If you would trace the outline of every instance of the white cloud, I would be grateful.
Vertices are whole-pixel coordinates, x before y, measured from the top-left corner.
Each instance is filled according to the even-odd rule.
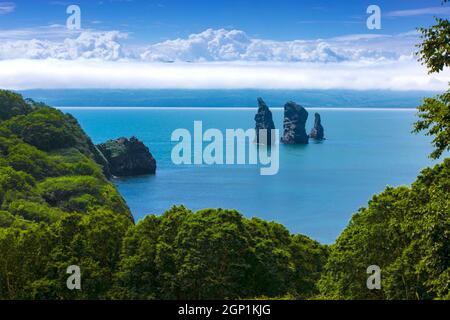
[[[89,30],[69,34],[62,26],[51,26],[47,29],[53,32],[51,39],[39,38],[44,30],[9,30],[6,35],[0,30],[0,87],[12,89],[53,88],[228,88],[351,89],[434,90],[446,90],[450,76],[448,71],[430,76],[413,55],[414,45],[420,41],[416,31],[395,35],[374,35],[370,34],[350,35],[327,39],[279,41],[252,38],[241,30],[208,30],[185,38],[166,41],[143,47],[125,45],[122,40],[128,35],[117,31],[98,32]]]
[[[442,6],[440,7],[431,7],[414,9],[402,10],[388,12],[386,15],[388,16],[395,17],[406,17],[410,16],[431,15],[437,15],[450,14],[450,7],[446,7]]]
[[[201,33],[191,35],[187,38],[166,41],[149,46],[140,54],[141,59],[147,61],[267,61],[290,62],[331,62],[354,61],[365,59],[375,60],[384,59],[397,59],[406,54],[411,54],[411,50],[414,46],[410,37],[397,37],[378,35],[354,35],[329,39],[308,40],[276,41],[250,38],[244,31],[219,29],[219,30],[209,29]],[[401,43],[393,46],[383,46],[381,42],[394,40]],[[407,41],[407,50],[403,47]]]
[[[3,41],[0,45],[0,60],[21,58],[36,59],[43,59],[52,58],[70,60],[81,58],[97,58],[105,60],[117,60],[125,57],[122,47],[119,40],[127,36],[117,31],[99,32],[84,31],[78,34],[76,38],[67,38],[62,41],[54,41],[33,39],[31,40],[23,40]]]
[[[15,8],[16,7],[14,3],[10,2],[0,2],[0,15],[3,15],[8,14],[14,12]]]
[[[30,29],[8,30],[0,32],[0,59],[25,58],[40,59],[51,58],[72,60],[79,58],[101,58],[105,60],[115,60],[123,58],[133,58],[144,61],[155,62],[169,62],[178,61],[189,62],[222,61],[263,61],[286,62],[336,62],[370,60],[395,60],[412,53],[415,44],[419,41],[416,34],[406,34],[393,36],[364,34],[339,37],[329,39],[278,41],[251,38],[245,32],[238,30],[210,29],[183,39],[170,40],[143,47],[128,48],[122,44],[122,40],[128,35],[117,31],[97,32],[90,30],[78,32],[69,31],[61,25]]]
[[[375,62],[308,63],[242,62],[169,63],[171,64],[132,61],[108,61],[91,59],[63,60],[52,59],[40,60],[19,59],[15,60],[0,61],[0,87],[11,89],[54,88],[151,88],[174,88],[193,89],[202,88],[221,89],[244,88],[279,89],[358,89],[427,90],[445,90],[450,76],[449,72],[429,76],[424,68],[412,60]]]

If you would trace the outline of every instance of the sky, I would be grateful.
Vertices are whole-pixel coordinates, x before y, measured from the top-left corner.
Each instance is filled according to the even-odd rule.
[[[337,1],[315,0],[231,0],[224,1],[184,0],[158,0],[46,1],[0,0],[0,87],[9,89],[106,87],[117,88],[286,88],[341,89],[444,90],[450,80],[448,71],[429,76],[414,56],[415,46],[420,40],[416,27],[432,25],[435,15],[447,19],[450,15],[450,5],[441,5],[439,0],[353,0]],[[81,10],[81,30],[67,30],[67,6],[77,4]],[[366,11],[369,5],[378,5],[381,10],[381,30],[369,30],[365,22],[370,15]]]
[[[65,24],[67,16],[65,10],[69,4],[78,4],[82,11],[82,27],[104,30],[116,30],[132,33],[132,39],[137,42],[155,42],[186,36],[208,29],[236,29],[243,30],[252,37],[281,40],[327,38],[349,34],[366,33],[367,7],[372,4],[379,5],[384,16],[381,30],[372,33],[399,33],[413,30],[417,27],[430,25],[433,21],[433,15],[450,16],[450,7],[440,7],[440,0],[343,0],[339,1],[319,0],[232,0],[223,1],[199,0],[104,0],[67,1],[16,0],[4,2],[0,7],[14,7],[13,11],[0,17],[0,29],[33,28],[46,25]]]

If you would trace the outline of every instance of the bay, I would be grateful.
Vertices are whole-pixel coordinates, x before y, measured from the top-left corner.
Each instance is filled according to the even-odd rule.
[[[136,220],[140,220],[148,214],[161,214],[173,205],[181,204],[193,210],[208,208],[225,208],[236,209],[248,217],[253,216],[282,223],[292,232],[305,234],[323,243],[332,243],[348,223],[351,216],[375,194],[381,192],[387,185],[394,186],[412,183],[421,169],[432,164],[427,156],[431,150],[428,137],[410,134],[416,117],[414,109],[362,108],[307,108],[310,115],[307,126],[308,131],[313,126],[314,111],[321,114],[327,140],[303,146],[280,146],[280,172],[273,176],[260,176],[258,166],[243,165],[231,166],[186,165],[177,166],[172,163],[170,155],[175,142],[171,142],[171,134],[175,129],[184,128],[193,131],[193,123],[197,120],[203,121],[204,130],[214,127],[223,131],[229,128],[253,128],[256,108],[141,108],[72,107],[61,109],[74,115],[96,144],[113,138],[136,136],[148,146],[158,163],[157,175],[113,180],[130,207]],[[282,127],[283,110],[279,108],[272,108],[277,129]]]

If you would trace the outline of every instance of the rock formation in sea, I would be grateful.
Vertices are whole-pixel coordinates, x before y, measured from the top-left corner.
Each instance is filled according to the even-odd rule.
[[[309,140],[309,137],[306,131],[305,125],[308,118],[308,112],[301,106],[292,101],[285,104],[284,109],[284,121],[283,125],[284,129],[283,135],[281,141],[285,144],[308,144]]]
[[[313,139],[319,140],[323,140],[324,138],[324,129],[321,123],[321,118],[319,113],[315,113],[315,117],[314,126],[311,131],[309,137]]]
[[[156,162],[149,150],[143,143],[135,137],[131,137],[130,139],[123,137],[115,140],[110,140],[104,143],[97,145],[98,148],[108,161],[111,174],[118,177],[125,176],[131,176],[147,174],[155,174],[156,170]]]
[[[272,137],[271,130],[276,128],[273,121],[272,113],[269,108],[263,100],[262,98],[258,98],[258,109],[257,113],[254,118],[256,123],[255,129],[256,131],[256,143],[261,144],[265,144],[270,145],[274,143],[274,137]],[[260,136],[260,131],[259,130],[263,129],[267,129],[267,135],[264,137]]]

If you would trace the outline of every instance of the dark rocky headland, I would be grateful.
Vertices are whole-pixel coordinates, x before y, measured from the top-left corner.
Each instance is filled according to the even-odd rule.
[[[142,175],[147,174],[155,174],[156,170],[156,161],[144,143],[135,137],[127,138],[123,137],[115,140],[110,140],[97,146],[108,162],[111,174],[118,177]]]

